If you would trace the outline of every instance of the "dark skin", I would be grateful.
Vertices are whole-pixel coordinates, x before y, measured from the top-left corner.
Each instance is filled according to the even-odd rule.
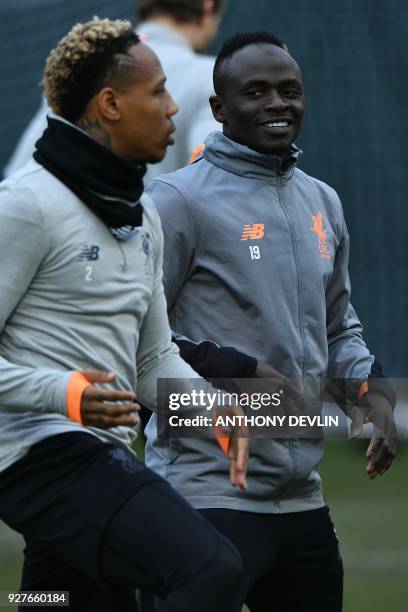
[[[262,153],[278,155],[284,157],[300,131],[303,119],[305,102],[303,93],[302,78],[299,67],[293,58],[281,48],[271,44],[262,43],[249,45],[239,50],[222,65],[222,93],[209,99],[215,119],[223,125],[223,132],[228,138]]]
[[[356,406],[352,409],[350,416],[352,418],[351,433],[351,438],[356,438],[360,436],[363,430],[364,423],[372,422],[373,426],[373,434],[365,456],[368,460],[366,468],[367,475],[371,479],[384,475],[391,465],[396,455],[397,439],[397,432],[394,420],[393,411],[392,407],[386,398],[381,394],[377,392],[368,392],[367,396],[369,407],[364,409]]]
[[[93,122],[87,115],[79,122],[79,126],[92,138],[105,146],[110,149],[112,148],[111,143],[111,138],[108,132],[105,131],[98,120],[96,118]]]
[[[259,43],[246,46],[236,52],[222,65],[220,79],[216,86],[219,94],[209,98],[215,120],[222,124],[225,136],[260,153],[276,155],[283,159],[287,157],[291,144],[295,141],[301,129],[305,106],[302,76],[298,64],[286,51],[275,45],[268,43]],[[386,398],[379,393],[371,392],[367,395],[371,407],[367,411],[356,406],[351,413],[352,423],[351,436],[358,437],[362,432],[363,422],[373,422],[373,434],[366,455],[368,460],[366,471],[370,479],[383,474],[389,469],[395,457],[397,439],[392,407]],[[276,371],[267,364],[259,364],[256,376],[276,378]]]
[[[121,56],[121,64],[126,67],[126,77],[114,78],[91,98],[82,116],[77,119],[77,125],[96,140],[130,163],[141,162],[155,163],[162,160],[168,146],[174,143],[172,135],[175,129],[172,118],[179,110],[166,88],[166,79],[158,58],[148,46],[140,43],[131,47],[126,55]]]
[[[81,417],[84,425],[106,429],[116,426],[128,426],[133,427],[140,421],[137,413],[140,409],[140,405],[136,401],[136,393],[129,391],[120,391],[103,388],[94,385],[95,382],[100,385],[112,383],[116,377],[116,374],[112,372],[106,372],[88,369],[81,372],[89,382],[90,384],[83,392],[81,400]]]

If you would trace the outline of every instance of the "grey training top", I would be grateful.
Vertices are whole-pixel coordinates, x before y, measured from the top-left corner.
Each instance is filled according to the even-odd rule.
[[[156,406],[156,380],[159,374],[164,377],[197,377],[196,373],[180,358],[177,347],[172,343],[162,283],[162,234],[158,215],[147,196],[142,198],[144,208],[143,225],[136,235],[124,242],[117,241],[106,226],[64,185],[34,160],[0,184],[0,472],[27,453],[30,446],[48,436],[69,431],[85,431],[104,439],[129,446],[137,434],[131,427],[120,427],[104,430],[85,427],[70,420],[66,414],[66,389],[72,371],[90,368],[117,372],[117,378],[109,387],[116,389],[137,391],[139,401],[153,410]]]
[[[288,161],[283,166],[279,157],[260,154],[227,138],[220,132],[212,132],[207,139],[204,153],[194,164],[150,182],[147,191],[160,213],[164,234],[164,283],[172,329],[196,341],[207,339],[242,351],[270,364],[288,376],[318,384],[321,377],[365,379],[370,372],[373,360],[362,338],[362,327],[350,302],[350,286],[348,274],[349,239],[339,199],[333,188],[295,168],[300,152],[294,146]],[[257,512],[291,512],[316,508],[323,504],[320,479],[316,467],[323,455],[323,442],[318,439],[258,439],[252,440],[248,477],[248,490],[244,492],[226,487],[225,472],[228,466],[205,440],[179,440],[171,443],[172,461],[168,475],[170,481],[196,508],[221,507]],[[149,441],[146,451],[146,463],[160,471],[160,464],[167,451],[155,438],[154,417],[149,425]]]

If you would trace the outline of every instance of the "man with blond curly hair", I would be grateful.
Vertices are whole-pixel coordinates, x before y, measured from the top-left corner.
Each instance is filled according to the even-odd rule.
[[[45,94],[53,112],[31,162],[0,185],[0,259],[3,267],[0,290],[0,517],[26,538],[22,591],[70,591],[70,610],[85,612],[136,611],[135,587],[159,595],[158,611],[227,612],[239,579],[241,561],[237,552],[216,530],[207,524],[165,481],[138,461],[130,450],[138,420],[136,395],[145,406],[155,409],[157,377],[194,378],[198,376],[180,357],[171,339],[162,284],[162,235],[159,218],[149,198],[142,194],[145,163],[161,161],[171,140],[177,108],[165,87],[165,78],[156,55],[139,40],[128,21],[95,20],[76,25],[49,56],[44,77]],[[232,483],[245,488],[246,441],[235,440],[230,451]]]
[[[137,0],[136,7],[138,26],[136,31],[144,42],[150,46],[159,58],[168,79],[168,88],[180,109],[175,121],[177,132],[174,145],[160,163],[148,166],[148,179],[180,168],[187,163],[193,150],[202,143],[209,132],[218,128],[208,103],[209,96],[213,94],[212,75],[215,58],[204,53],[217,32],[228,0]],[[4,170],[5,177],[19,169],[31,158],[36,140],[40,137],[46,126],[46,119],[49,109],[44,99],[42,104],[26,128]]]

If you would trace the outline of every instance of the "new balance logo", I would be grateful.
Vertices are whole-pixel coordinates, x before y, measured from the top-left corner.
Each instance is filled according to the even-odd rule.
[[[81,252],[76,261],[95,261],[99,259],[99,255],[100,247],[95,245],[84,245]]]
[[[249,225],[244,225],[244,229],[241,237],[241,241],[245,241],[249,239],[252,240],[259,240],[263,239],[265,232],[265,225],[261,223],[257,224]]]

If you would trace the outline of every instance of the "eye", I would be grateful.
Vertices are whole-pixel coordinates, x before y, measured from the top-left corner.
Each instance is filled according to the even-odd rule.
[[[247,91],[246,90],[245,95],[246,95],[253,98],[258,98],[262,96],[263,94],[263,90],[261,89],[251,89]]]
[[[282,91],[282,94],[287,97],[292,98],[298,97],[298,96],[302,95],[302,94],[301,90],[292,88],[287,88]]]

